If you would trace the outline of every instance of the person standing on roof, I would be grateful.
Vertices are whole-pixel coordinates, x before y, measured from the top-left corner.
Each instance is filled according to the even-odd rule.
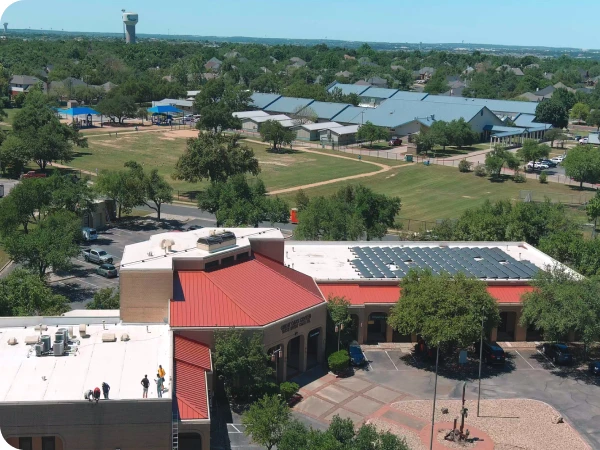
[[[97,404],[100,398],[100,388],[98,387],[96,387],[93,392],[93,397],[96,402]]]
[[[163,378],[158,374],[157,373],[157,378],[155,381],[157,385],[157,394],[158,398],[162,398],[163,386]]]
[[[166,372],[162,367],[162,365],[159,365],[158,372],[158,376],[162,378],[163,382],[165,381],[164,377],[165,377]]]
[[[141,384],[143,387],[143,398],[147,398],[148,396],[149,380],[147,377],[147,375],[146,374],[142,380],[141,379]]]
[[[109,397],[110,386],[105,382],[103,382],[102,385],[102,389],[104,397],[104,399],[108,399]]]

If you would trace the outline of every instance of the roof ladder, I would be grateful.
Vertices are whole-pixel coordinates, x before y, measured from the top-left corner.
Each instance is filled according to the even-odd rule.
[[[179,428],[179,416],[177,411],[174,411],[172,417],[172,450],[178,450]]]

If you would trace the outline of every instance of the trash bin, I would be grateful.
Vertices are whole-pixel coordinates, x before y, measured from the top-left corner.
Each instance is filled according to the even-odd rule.
[[[408,162],[413,162],[413,155],[410,154],[406,154],[405,157],[405,161]]]

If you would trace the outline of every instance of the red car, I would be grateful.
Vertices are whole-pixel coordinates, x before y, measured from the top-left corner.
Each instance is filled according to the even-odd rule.
[[[30,171],[26,173],[21,175],[20,179],[37,178],[45,178],[46,176],[46,174],[42,173],[38,173],[34,171]]]
[[[401,139],[394,137],[389,141],[389,145],[392,146],[401,146],[402,144],[402,139]]]

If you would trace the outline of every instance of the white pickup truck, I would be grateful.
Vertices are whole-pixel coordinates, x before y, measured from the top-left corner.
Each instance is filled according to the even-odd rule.
[[[83,255],[85,260],[86,261],[98,264],[106,264],[104,263],[112,264],[114,260],[114,257],[103,250],[96,248],[92,248],[90,249],[86,249],[82,250]]]

